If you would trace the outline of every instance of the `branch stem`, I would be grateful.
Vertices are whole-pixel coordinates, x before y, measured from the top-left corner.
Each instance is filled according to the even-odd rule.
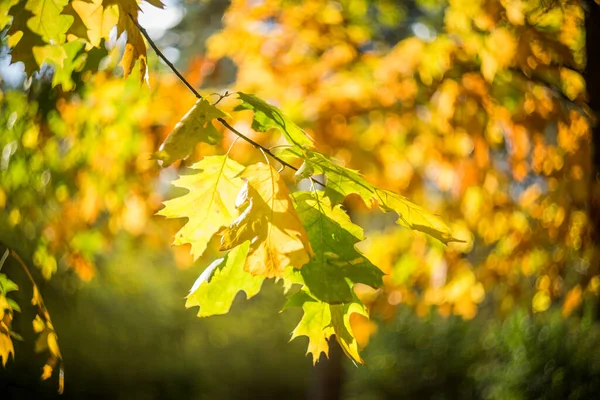
[[[162,52],[150,37],[147,32],[130,13],[129,17],[136,26],[160,59],[164,62],[187,88],[199,99],[204,99],[199,93],[168,59]],[[216,118],[223,126],[243,140],[247,142],[257,149],[271,157],[282,165],[298,172],[298,169],[276,155],[268,148],[261,145],[240,132],[232,126],[225,120],[222,118]],[[310,177],[311,181],[320,185],[324,186],[322,183]]]

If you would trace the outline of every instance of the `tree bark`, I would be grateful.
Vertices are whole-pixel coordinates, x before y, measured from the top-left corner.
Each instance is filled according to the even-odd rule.
[[[329,351],[329,359],[322,355],[318,363],[313,370],[311,386],[308,399],[312,400],[336,400],[341,399],[344,372],[342,363],[343,359],[343,353],[334,336],[332,336],[329,341],[330,350]]]

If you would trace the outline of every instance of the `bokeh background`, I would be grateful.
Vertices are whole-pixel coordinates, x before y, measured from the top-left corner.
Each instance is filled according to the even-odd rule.
[[[600,388],[600,285],[594,217],[595,172],[600,165],[593,157],[594,92],[588,82],[599,73],[590,68],[590,27],[598,14],[595,2],[565,0],[397,1],[341,0],[189,1],[171,0],[162,11],[144,3],[140,21],[169,59],[205,94],[239,90],[256,94],[279,106],[314,138],[320,150],[352,168],[359,169],[371,183],[396,191],[442,216],[464,242],[446,246],[424,235],[393,226],[393,221],[350,197],[345,204],[353,219],[365,228],[368,239],[360,248],[386,273],[384,289],[354,288],[371,310],[372,320],[353,319],[353,328],[364,350],[365,366],[357,367],[335,353],[315,369],[306,353],[306,337],[287,343],[300,315],[295,309],[279,313],[284,302],[281,283],[269,282],[259,296],[247,301],[241,294],[228,315],[203,319],[184,307],[185,296],[199,274],[217,254],[216,245],[194,263],[187,247],[171,247],[171,238],[184,221],[170,221],[154,215],[164,200],[180,194],[169,182],[202,156],[225,152],[235,139],[227,132],[221,149],[200,144],[189,159],[163,170],[149,157],[196,100],[164,65],[149,53],[149,85],[140,86],[138,76],[123,80],[119,64],[123,38],[77,57],[71,78],[56,84],[51,66],[26,81],[20,64],[11,65],[6,45],[0,55],[1,96],[0,131],[0,250],[15,249],[30,267],[52,317],[65,363],[65,398],[214,399],[240,398],[453,399],[595,398]],[[1,398],[55,398],[57,375],[43,382],[39,378],[47,354],[36,352],[30,284],[16,260],[9,256],[1,270],[21,288],[10,295],[22,306],[12,325],[25,339],[15,342],[15,355],[0,372]],[[238,114],[234,126],[267,146],[280,144],[276,136],[251,132],[249,115]],[[262,160],[262,155],[243,143],[236,143],[230,155],[243,164]]]

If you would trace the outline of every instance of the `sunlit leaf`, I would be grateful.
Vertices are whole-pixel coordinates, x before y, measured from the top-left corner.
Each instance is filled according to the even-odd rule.
[[[188,221],[175,236],[174,244],[178,245],[187,243],[191,244],[194,258],[198,258],[204,251],[211,238],[221,227],[226,226],[233,222],[237,214],[235,207],[236,197],[244,182],[238,176],[243,170],[242,166],[226,156],[210,156],[195,164],[190,167],[200,171],[196,174],[184,175],[172,183],[176,186],[186,189],[190,192],[178,198],[166,201],[165,207],[157,213],[170,218],[188,218]]]
[[[41,36],[43,40],[49,43],[62,44],[65,40],[65,35],[74,20],[73,16],[61,14],[63,9],[68,3],[68,0],[28,0],[26,4],[25,8],[33,13],[33,16],[26,22],[31,31]]]
[[[329,341],[333,334],[347,356],[357,363],[363,363],[359,350],[358,344],[353,334],[350,324],[350,315],[356,313],[368,317],[368,312],[363,304],[356,298],[350,303],[332,305],[318,301],[302,291],[290,297],[284,309],[292,307],[302,307],[304,313],[301,320],[292,333],[292,339],[306,335],[309,339],[307,354],[312,354],[313,364],[317,362],[321,354],[329,355]]]
[[[187,157],[193,150],[197,143],[202,142],[215,145],[221,141],[222,135],[217,131],[212,123],[213,119],[226,117],[227,115],[204,99],[200,99],[181,120],[167,137],[153,158],[163,161],[165,167],[178,160]]]
[[[304,158],[304,162],[309,164],[314,174],[324,174],[326,178],[325,194],[330,198],[333,204],[342,202],[347,195],[354,194],[360,196],[367,206],[371,207],[377,204],[384,212],[396,212],[399,216],[397,223],[406,227],[426,233],[445,243],[456,241],[461,241],[453,237],[452,231],[440,217],[409,201],[402,196],[389,191],[377,188],[366,181],[359,172],[339,165],[317,151],[307,150],[302,153],[295,149],[286,149],[283,153],[292,154],[298,157]]]
[[[260,290],[264,278],[260,276],[254,276],[244,270],[244,266],[249,247],[249,241],[231,250],[224,259],[217,259],[201,274],[192,287],[186,301],[186,308],[200,306],[198,316],[202,317],[214,315],[225,314],[229,311],[238,292],[244,291],[247,299],[256,295]]]
[[[254,111],[254,116],[252,124],[252,128],[257,131],[265,132],[273,128],[280,130],[290,144],[298,146],[302,148],[308,148],[313,147],[313,141],[305,132],[287,117],[276,107],[271,105],[254,95],[240,92],[238,94],[242,103],[236,107],[236,110],[250,110]]]
[[[11,49],[11,58],[12,62],[22,62],[25,67],[25,72],[29,75],[33,74],[40,66],[37,62],[34,54],[34,50],[47,45],[39,35],[33,32],[27,25],[27,21],[33,17],[32,13],[24,7],[25,3],[21,2],[11,9],[11,14],[14,15],[13,21],[7,33],[9,35],[7,43]]]
[[[261,163],[248,166],[240,176],[248,180],[237,197],[236,204],[241,213],[235,221],[221,232],[221,250],[229,250],[247,241],[251,242],[249,254],[246,260],[245,269],[254,275],[260,275],[268,278],[275,277],[282,277],[284,269],[290,265],[300,268],[310,260],[312,251],[307,234],[299,219],[290,199],[288,191],[278,172],[272,166]]]
[[[455,238],[451,230],[442,218],[409,201],[400,195],[386,190],[376,189],[375,193],[378,200],[379,205],[382,210],[396,212],[398,215],[397,223],[411,229],[423,232],[445,243],[452,242],[461,242],[461,240]]]
[[[304,266],[300,271],[307,287],[313,296],[322,301],[329,303],[337,303],[350,302],[353,297],[352,287],[354,283],[362,283],[374,287],[381,287],[383,273],[359,252],[354,248],[355,244],[364,239],[362,229],[351,222],[349,217],[342,209],[340,205],[332,206],[330,200],[320,192],[299,192],[294,195],[298,214],[308,233],[316,257]]]

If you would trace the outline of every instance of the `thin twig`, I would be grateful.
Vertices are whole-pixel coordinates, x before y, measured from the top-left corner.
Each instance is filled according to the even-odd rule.
[[[249,143],[256,148],[261,151],[268,155],[277,161],[281,164],[290,168],[297,171],[298,169],[285,161],[281,159],[272,152],[267,148],[263,146],[251,139],[246,136],[240,132],[232,126],[225,120],[221,118],[216,119],[224,126],[239,137]]]
[[[198,92],[166,57],[150,37],[147,32],[131,14],[128,14],[132,21],[140,31],[159,58],[163,60],[175,74],[184,85],[199,99],[204,99]],[[257,149],[260,150],[271,157],[285,167],[287,167],[295,171],[299,169],[295,167],[277,156],[269,149],[263,146],[246,136],[230,125],[227,121],[222,118],[216,118],[223,126],[243,140],[247,142]],[[324,187],[326,185],[310,177],[311,181],[315,182]]]
[[[203,98],[196,90],[181,74],[172,63],[168,60],[157,46],[152,40],[149,36],[147,32],[138,22],[131,14],[128,14],[133,23],[135,24],[142,34],[146,39],[155,52],[169,67],[188,88],[199,100]]]

